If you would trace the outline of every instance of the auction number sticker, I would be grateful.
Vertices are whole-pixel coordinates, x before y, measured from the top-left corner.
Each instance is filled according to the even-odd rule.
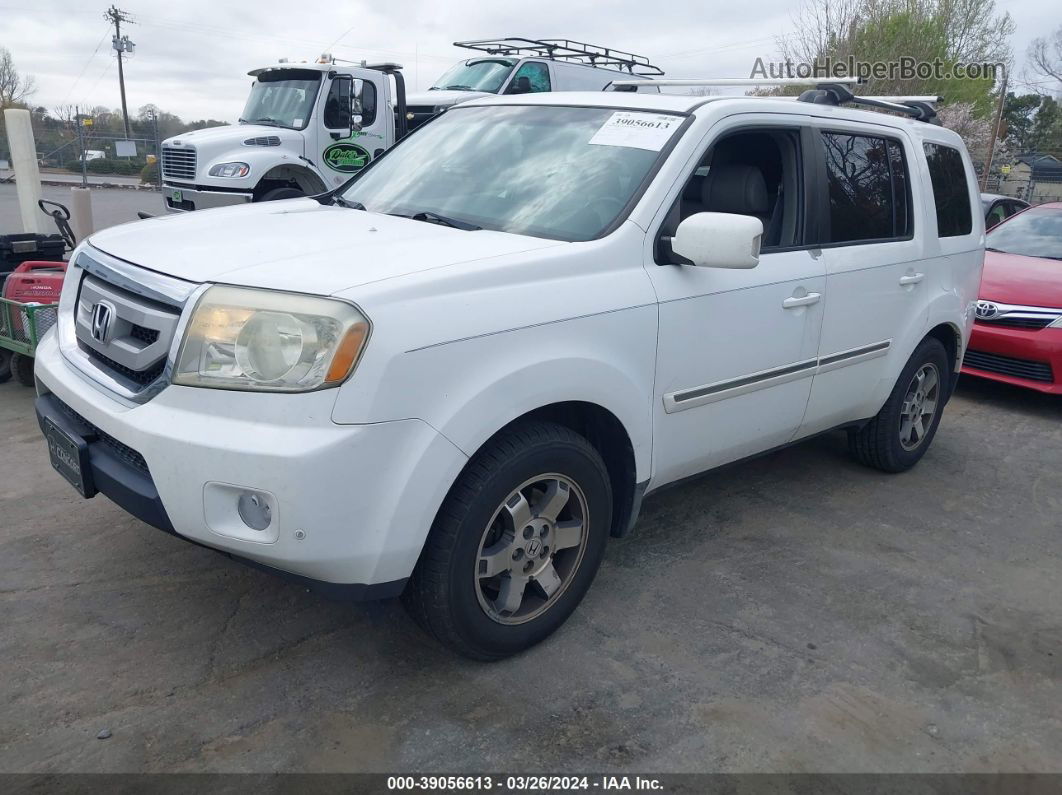
[[[682,124],[682,117],[674,115],[624,111],[617,111],[598,130],[588,142],[592,145],[600,145],[638,148],[653,151],[660,151],[674,132]]]

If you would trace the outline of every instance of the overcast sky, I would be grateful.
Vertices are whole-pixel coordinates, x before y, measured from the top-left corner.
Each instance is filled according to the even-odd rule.
[[[792,1],[731,2],[615,0],[605,3],[586,0],[538,0],[514,2],[391,0],[182,0],[178,3],[155,0],[127,0],[119,4],[135,21],[124,30],[136,44],[136,54],[125,63],[129,112],[150,102],[187,120],[207,117],[234,121],[242,108],[249,82],[246,71],[282,57],[313,59],[325,49],[346,59],[392,60],[403,64],[410,90],[424,89],[452,63],[470,54],[451,46],[453,40],[510,36],[569,38],[645,54],[673,77],[747,77],[756,58],[777,56],[775,37],[790,32]],[[105,0],[0,0],[0,45],[9,48],[18,68],[38,81],[33,104],[51,108],[64,103],[121,107],[109,23],[104,20]],[[1021,67],[1029,41],[1052,31],[1062,20],[1057,0],[997,0],[998,7],[1011,13],[1017,27],[1013,45],[1016,66]]]

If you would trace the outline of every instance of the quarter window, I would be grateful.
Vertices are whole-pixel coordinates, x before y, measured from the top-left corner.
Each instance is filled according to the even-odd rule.
[[[972,231],[972,219],[967,178],[961,154],[953,147],[929,143],[925,143],[924,147],[931,179],[937,218],[938,237],[948,237],[966,235]]]
[[[833,243],[899,239],[911,235],[909,179],[902,147],[897,141],[876,137],[838,133],[822,133],[827,179],[830,229],[828,241]]]

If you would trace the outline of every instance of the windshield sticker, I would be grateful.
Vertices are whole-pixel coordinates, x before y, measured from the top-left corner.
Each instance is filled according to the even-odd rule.
[[[303,125],[303,121],[305,121],[301,118],[295,118],[293,121],[293,126],[296,127],[302,127]]]
[[[614,113],[590,139],[588,144],[597,145],[638,148],[653,151],[660,151],[670,138],[673,133],[682,123],[682,117],[666,114],[619,111]]]

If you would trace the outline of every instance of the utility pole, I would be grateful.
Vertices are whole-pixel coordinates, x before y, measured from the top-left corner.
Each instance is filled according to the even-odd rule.
[[[126,36],[121,36],[120,24],[124,22],[133,23],[125,12],[112,5],[105,14],[105,18],[113,23],[115,32],[112,42],[112,47],[117,53],[118,70],[125,135],[127,140],[131,138],[130,126],[125,91],[123,63],[123,53],[133,54],[135,44]]]
[[[987,192],[988,181],[992,163],[996,141],[1000,133],[1001,128],[1004,105],[1006,99],[1008,84],[1008,75],[1005,67],[1000,93],[995,122],[989,144],[987,160],[984,167],[984,172],[982,178],[982,191]]]

